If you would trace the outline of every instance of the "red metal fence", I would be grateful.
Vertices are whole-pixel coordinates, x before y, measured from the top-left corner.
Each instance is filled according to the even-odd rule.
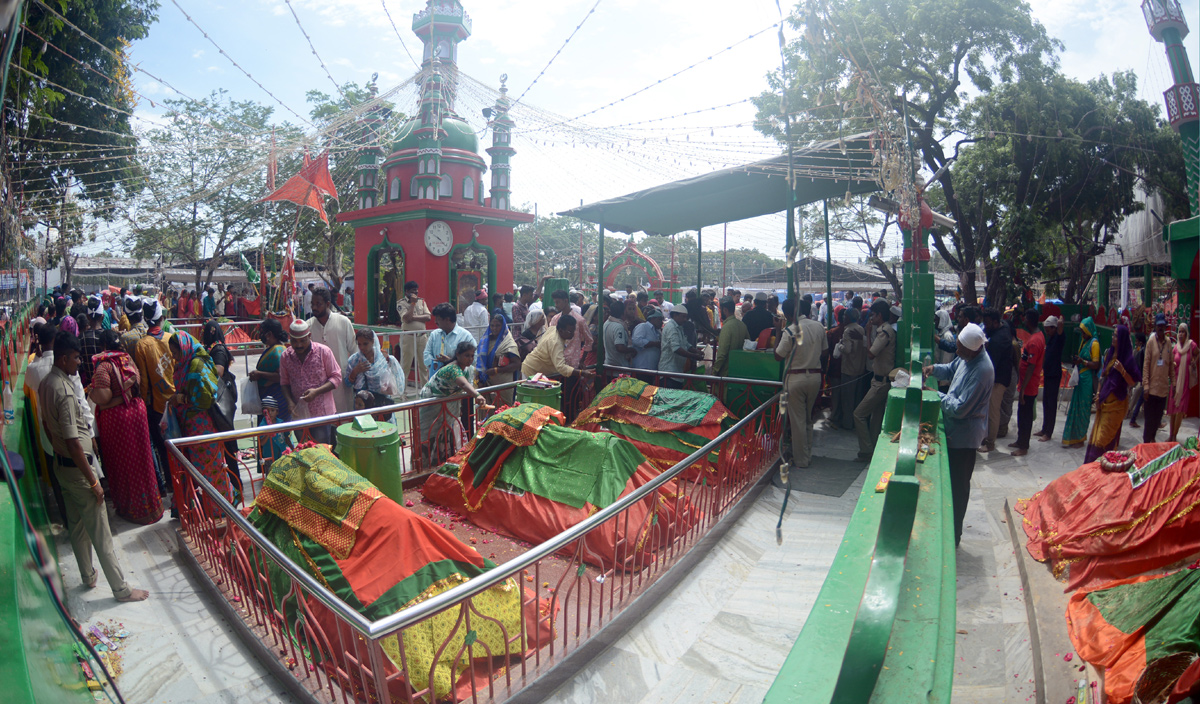
[[[366,411],[243,431],[169,441],[182,541],[220,594],[290,676],[318,702],[504,701],[577,651],[685,556],[762,478],[778,458],[779,418],[774,394],[727,431],[666,472],[564,532],[484,574],[375,622],[367,620],[259,533],[180,452],[190,445],[290,431],[307,438],[315,427],[330,427]],[[462,394],[448,399],[427,399],[369,411],[399,415],[409,447],[402,455],[402,472],[416,482],[438,458],[411,451],[431,439],[422,436],[421,409],[430,417],[458,425],[452,442],[461,442],[476,429],[477,418],[462,413]],[[506,627],[481,605],[495,586],[520,593],[519,628]],[[609,560],[586,550],[584,537],[607,528],[620,536],[615,555]],[[688,468],[717,451],[716,473],[697,483],[678,479]],[[656,522],[657,511],[644,509],[665,502],[687,521]],[[658,489],[664,485],[677,488],[668,500]]]

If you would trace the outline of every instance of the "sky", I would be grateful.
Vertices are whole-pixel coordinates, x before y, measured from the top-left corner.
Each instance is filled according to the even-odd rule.
[[[719,2],[712,0],[562,0],[552,3],[529,0],[465,0],[474,34],[459,46],[459,69],[474,80],[462,82],[456,111],[482,132],[486,124],[479,110],[493,101],[501,74],[507,74],[510,97],[524,96],[514,112],[513,201],[546,213],[777,154],[778,147],[751,129],[755,109],[747,100],[766,88],[765,76],[781,63],[774,26],[781,18],[774,0]],[[417,70],[404,47],[419,60],[421,44],[411,30],[412,15],[425,6],[424,0],[163,0],[148,37],[132,45],[132,61],[194,99],[221,88],[235,98],[256,100],[276,107],[276,118],[297,122],[309,113],[304,94],[311,88],[334,94],[334,82],[367,82],[377,72],[382,90],[407,82]],[[1142,97],[1159,106],[1171,79],[1163,48],[1147,33],[1138,3],[1131,0],[1032,0],[1032,15],[1063,43],[1062,70],[1080,80],[1131,68],[1138,75]],[[729,225],[729,245],[782,253],[785,220],[778,215]],[[149,126],[175,91],[139,72],[134,81],[142,96],[135,127]],[[413,111],[416,91],[409,84],[396,95],[398,110]],[[1191,28],[1199,27],[1197,0],[1182,0]],[[720,249],[724,242],[718,233],[705,230],[704,250]],[[837,245],[834,257],[861,256],[854,246]],[[1193,35],[1186,41],[1195,73],[1198,56]],[[569,43],[563,41],[583,23]]]

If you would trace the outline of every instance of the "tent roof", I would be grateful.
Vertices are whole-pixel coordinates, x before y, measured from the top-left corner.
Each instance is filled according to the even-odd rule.
[[[786,180],[788,158],[785,154],[778,157],[724,169],[575,208],[559,213],[602,225],[608,230],[630,234],[637,232],[666,235],[783,211],[790,205]],[[860,133],[838,140],[824,141],[795,151],[793,161],[796,177],[796,206],[840,196],[848,192],[860,194],[882,190],[876,180],[878,169],[872,165],[871,133]]]

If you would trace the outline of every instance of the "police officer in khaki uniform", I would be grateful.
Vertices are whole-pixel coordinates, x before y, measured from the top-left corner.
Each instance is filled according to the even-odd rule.
[[[884,299],[878,299],[870,306],[870,322],[873,329],[874,337],[866,353],[873,374],[869,391],[854,411],[854,424],[859,443],[858,460],[871,459],[880,431],[890,386],[889,376],[895,365],[896,332],[888,321],[890,316],[889,303]]]
[[[813,430],[812,410],[821,393],[822,385],[822,371],[829,347],[824,327],[818,322],[809,318],[812,303],[806,299],[799,302],[799,317],[797,321],[796,300],[788,298],[781,307],[788,323],[774,352],[776,359],[781,361],[790,359],[790,365],[786,372],[785,383],[787,413],[790,424],[792,455],[792,467],[805,468],[810,465]]]

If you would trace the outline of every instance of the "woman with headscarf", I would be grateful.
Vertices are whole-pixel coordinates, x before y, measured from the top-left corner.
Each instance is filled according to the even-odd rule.
[[[467,392],[484,411],[492,408],[477,391],[473,383],[476,376],[475,358],[476,346],[473,341],[463,340],[457,347],[453,361],[442,366],[424,385],[419,395],[419,399],[432,399],[445,398],[461,392]],[[423,445],[427,467],[437,467],[458,448],[457,417],[457,404],[438,403],[419,407],[419,422],[420,438]]]
[[[392,396],[400,394],[399,381],[403,376],[398,362],[392,355],[383,353],[377,334],[370,329],[360,328],[354,333],[358,351],[350,355],[343,369],[343,383],[354,392],[354,408],[358,410],[387,406],[394,404]]]
[[[1128,326],[1118,324],[1114,330],[1114,343],[1106,353],[1102,367],[1100,389],[1097,401],[1097,411],[1089,439],[1084,463],[1093,462],[1106,452],[1116,449],[1120,441],[1121,427],[1128,409],[1129,391],[1141,378],[1141,371],[1136,362]]]
[[[514,381],[515,375],[520,367],[521,358],[519,349],[509,329],[505,317],[498,314],[492,316],[487,329],[480,341],[475,365],[479,371],[479,385],[483,387],[504,384]],[[511,404],[513,397],[513,387],[498,392],[506,404]]]
[[[522,360],[528,356],[537,345],[538,338],[545,326],[546,319],[542,308],[531,308],[527,312],[522,332],[517,341],[519,352]]]
[[[99,337],[103,350],[90,360],[95,365],[89,398],[97,406],[96,423],[99,451],[108,481],[107,495],[112,497],[116,513],[126,520],[145,525],[156,523],[164,515],[154,464],[145,404],[138,394],[139,373],[132,359],[123,349],[116,331],[111,329],[100,332]]]
[[[232,393],[236,409],[237,395],[237,386],[236,377],[232,371],[233,358],[225,343],[225,333],[216,320],[207,320],[202,327],[202,341],[212,360],[217,378],[226,385],[227,393]],[[240,470],[238,462],[238,443],[234,440],[224,441],[226,463],[234,484],[240,494]]]
[[[185,437],[205,435],[218,432],[210,414],[219,392],[219,381],[212,359],[202,345],[186,332],[178,331],[170,336],[169,345],[174,361],[174,382],[175,394],[171,399],[170,405]],[[200,445],[192,445],[181,448],[189,460],[224,497],[232,502],[234,498],[227,466],[223,458],[223,449],[220,443],[211,442]],[[209,509],[209,515],[216,515],[215,509]]]
[[[1087,317],[1080,324],[1081,343],[1077,352],[1072,358],[1078,373],[1078,380],[1072,391],[1071,399],[1062,435],[1062,444],[1067,447],[1081,446],[1086,440],[1091,417],[1091,412],[1095,391],[1096,373],[1100,366],[1100,346],[1096,338],[1096,325],[1092,317]]]
[[[1190,332],[1187,323],[1179,323],[1178,334],[1174,350],[1175,373],[1170,387],[1167,409],[1170,419],[1170,427],[1169,442],[1176,442],[1178,432],[1191,401],[1195,396],[1195,388],[1200,382],[1198,371],[1200,352],[1195,341],[1190,339]]]

